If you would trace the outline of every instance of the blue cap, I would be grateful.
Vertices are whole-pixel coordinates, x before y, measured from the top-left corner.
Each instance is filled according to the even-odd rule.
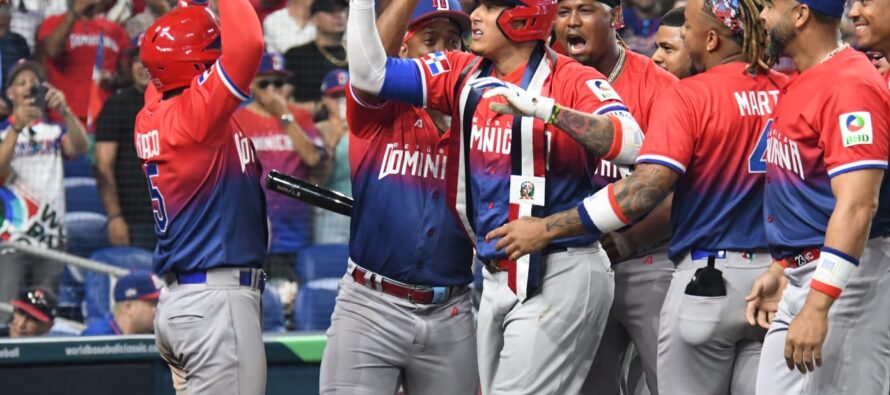
[[[285,59],[280,53],[274,52],[267,52],[263,54],[257,75],[267,75],[271,74],[288,75],[289,73],[285,67]]]
[[[464,12],[458,0],[421,0],[416,7],[410,19],[408,26],[409,31],[414,29],[419,25],[431,19],[438,18],[447,18],[455,22],[460,28],[462,33],[469,31],[471,23],[469,15]]]
[[[129,300],[157,300],[160,295],[160,291],[156,285],[152,274],[144,271],[133,271],[120,278],[119,278],[114,288],[114,301],[119,302]]]
[[[801,3],[807,5],[811,8],[817,11],[827,15],[839,18],[843,17],[844,11],[845,0],[800,0]]]
[[[345,91],[347,85],[349,81],[349,72],[343,69],[335,69],[331,71],[324,77],[321,89],[322,94],[329,95]]]

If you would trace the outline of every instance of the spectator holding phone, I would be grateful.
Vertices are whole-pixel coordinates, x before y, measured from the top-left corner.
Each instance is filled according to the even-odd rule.
[[[0,228],[0,239],[53,249],[64,249],[66,237],[61,223],[65,212],[62,155],[72,158],[87,152],[88,143],[84,126],[72,112],[63,93],[46,82],[42,68],[39,64],[31,61],[20,61],[9,71],[6,93],[12,104],[12,115],[4,122],[0,123],[0,205],[17,208],[17,210],[4,210],[5,220]],[[63,269],[61,265],[19,252],[2,251],[0,270],[0,300],[12,300],[22,286],[37,285],[49,289],[56,289]],[[46,117],[47,110],[52,110],[62,115],[65,124],[50,123]],[[30,277],[32,284],[25,284]],[[7,315],[0,315],[1,322]]]

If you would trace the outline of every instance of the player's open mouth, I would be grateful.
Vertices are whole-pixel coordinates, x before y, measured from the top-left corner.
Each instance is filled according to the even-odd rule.
[[[866,32],[868,28],[868,24],[867,23],[857,22],[858,23],[854,23],[854,29],[857,34],[862,34]]]
[[[570,54],[574,54],[580,52],[585,48],[587,41],[586,39],[582,37],[577,35],[569,34],[566,40],[567,48]]]
[[[472,29],[471,31],[472,37],[473,39],[477,39],[483,35],[483,33],[481,29]]]

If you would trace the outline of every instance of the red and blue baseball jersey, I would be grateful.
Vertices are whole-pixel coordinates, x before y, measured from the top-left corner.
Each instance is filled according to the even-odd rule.
[[[426,111],[401,102],[389,101],[378,104],[364,103],[350,91],[347,96],[347,120],[350,126],[350,158],[354,207],[351,223],[350,256],[358,265],[382,275],[408,284],[438,286],[466,285],[474,279],[471,269],[473,253],[471,244],[448,207],[446,196],[446,163],[448,159],[448,134],[440,135],[435,124]]]
[[[767,247],[762,217],[764,176],[766,170],[763,142],[785,77],[775,72],[754,77],[747,73],[745,63],[733,62],[714,67],[703,73],[681,80],[658,96],[659,108],[650,115],[648,132],[636,164],[662,164],[681,175],[675,186],[671,216],[673,233],[668,256],[676,262],[692,249],[743,251]]]
[[[234,114],[235,120],[242,126],[244,134],[251,139],[263,169],[260,180],[265,180],[270,170],[276,170],[300,179],[307,179],[311,170],[294,150],[293,141],[277,117],[259,114],[247,107],[243,107]],[[264,189],[270,230],[269,253],[295,253],[311,244],[312,238],[310,230],[312,209],[310,205],[285,195]],[[312,140],[320,152],[324,152],[324,144],[319,135],[311,114],[295,106],[290,106],[289,110],[308,138]]]
[[[890,93],[881,77],[862,53],[847,48],[825,61],[795,76],[782,88],[773,126],[765,143],[764,156],[768,163],[765,197],[765,211],[766,233],[771,251],[776,258],[788,256],[803,248],[818,247],[823,244],[828,222],[836,203],[831,187],[831,178],[848,172],[865,169],[887,169],[890,152]],[[890,230],[890,206],[887,179],[885,175],[878,211],[871,228],[872,236],[887,234]]]
[[[145,107],[137,116],[135,128],[135,144],[147,178],[156,225],[155,229],[158,240],[154,258],[154,269],[156,273],[201,271],[221,267],[260,267],[265,259],[267,240],[266,206],[259,180],[261,170],[253,145],[231,115],[248,96],[224,70],[221,61],[217,61],[208,71],[193,80],[190,86],[178,96],[163,101],[151,85],[146,91]],[[238,75],[236,81],[250,81],[257,68],[245,65],[232,71],[249,75]]]
[[[479,100],[471,117],[463,113],[464,103],[459,94],[472,77],[473,71],[458,86],[459,74],[478,58],[472,54],[452,52],[431,54],[415,61],[421,75],[423,90],[419,98],[420,104],[453,115],[453,123],[468,119],[471,132],[468,150],[469,194],[471,198],[467,203],[472,216],[469,220],[476,236],[475,245],[477,256],[482,259],[501,259],[506,255],[494,247],[498,239],[487,242],[484,236],[490,231],[508,222],[511,208],[511,188],[514,117],[496,113],[489,106],[492,102],[505,103],[505,99],[498,97]],[[544,216],[570,209],[593,192],[586,151],[569,136],[552,126],[546,126],[546,173],[545,204],[540,214]],[[562,55],[555,55],[555,66],[551,71],[547,96],[552,97],[561,105],[581,112],[602,114],[613,113],[630,117],[619,96],[599,72]],[[526,72],[527,67],[521,67],[510,75],[496,76],[503,80],[523,87],[534,74]],[[585,235],[555,242],[554,246],[586,245],[595,241],[597,236]],[[480,71],[478,78],[490,76],[481,65],[486,62],[480,62],[473,66],[474,71]],[[452,160],[459,160],[455,154]],[[448,188],[458,188],[452,184]]]
[[[625,63],[622,70],[615,80],[613,86],[645,134],[648,129],[650,115],[654,110],[658,110],[655,99],[660,92],[675,84],[678,80],[674,75],[659,67],[649,58],[627,49]],[[593,177],[594,186],[598,189],[626,177],[631,172],[627,166],[619,166],[607,161],[599,159]]]

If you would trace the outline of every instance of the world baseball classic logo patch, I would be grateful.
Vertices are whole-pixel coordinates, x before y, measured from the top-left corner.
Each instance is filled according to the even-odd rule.
[[[842,142],[844,147],[849,147],[862,144],[872,144],[873,140],[873,131],[870,112],[852,112],[840,115],[839,120],[840,125]]]

